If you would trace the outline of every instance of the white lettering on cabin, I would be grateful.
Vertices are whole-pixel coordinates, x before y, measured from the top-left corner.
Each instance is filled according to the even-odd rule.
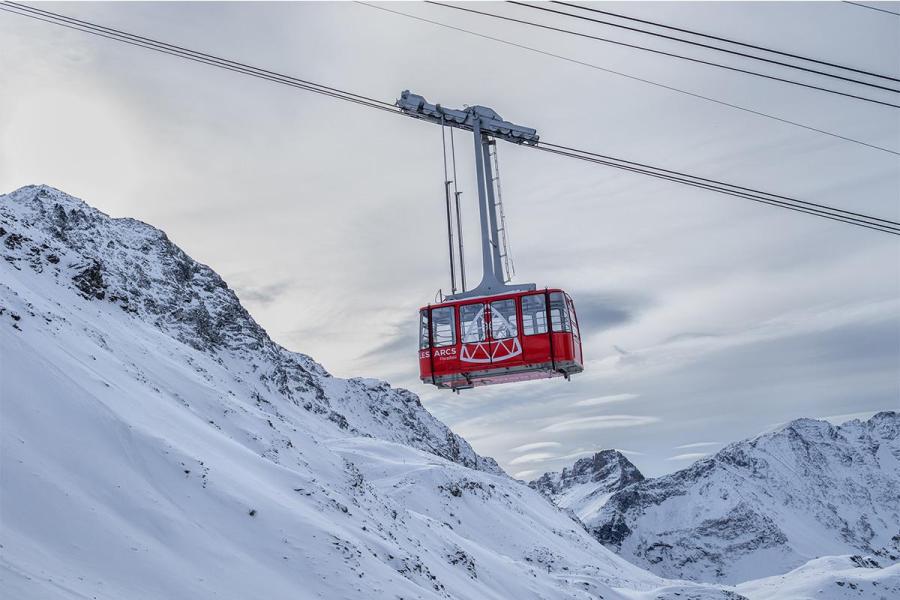
[[[439,348],[435,349],[433,354],[434,358],[441,359],[448,359],[455,358],[457,354],[457,349],[454,345],[453,347]],[[428,359],[432,357],[431,351],[427,350],[422,350],[419,355],[420,359]]]

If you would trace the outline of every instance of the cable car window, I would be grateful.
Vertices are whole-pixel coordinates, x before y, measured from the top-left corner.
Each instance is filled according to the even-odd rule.
[[[432,309],[432,341],[434,347],[439,347],[453,345],[456,343],[454,311],[453,307],[445,307]]]
[[[580,337],[580,333],[577,321],[577,317],[574,309],[574,305],[570,297],[566,296],[569,315],[570,320],[573,333],[576,337]]]
[[[552,330],[556,332],[567,332],[571,331],[567,312],[565,299],[562,293],[558,292],[550,293],[550,303],[551,325]]]
[[[545,295],[541,294],[522,296],[523,331],[525,335],[545,334],[547,331]]]
[[[419,345],[419,349],[426,349],[429,347],[428,324],[428,320],[427,311],[423,310],[420,313]]]
[[[496,340],[518,337],[518,323],[516,309],[516,301],[512,299],[491,302],[491,322],[492,338]]]
[[[486,334],[484,318],[485,305],[481,304],[470,304],[461,306],[460,308],[461,337],[463,343],[471,343],[484,341],[486,338]]]

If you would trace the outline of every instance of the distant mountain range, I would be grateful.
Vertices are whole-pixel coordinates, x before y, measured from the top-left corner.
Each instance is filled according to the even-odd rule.
[[[838,426],[819,420],[799,419],[765,435],[732,444],[676,473],[646,480],[622,454],[608,450],[578,461],[571,469],[546,474],[530,484],[564,508],[572,509],[598,540],[632,562],[665,577],[714,582],[735,583],[783,573],[815,558],[831,555],[869,554],[877,561],[892,563],[900,559],[900,416],[895,412],[880,412],[866,421],[853,420]]]

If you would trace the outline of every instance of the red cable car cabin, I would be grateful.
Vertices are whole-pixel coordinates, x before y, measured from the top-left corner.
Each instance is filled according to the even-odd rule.
[[[419,359],[421,380],[441,388],[457,390],[479,386],[561,376],[566,377],[584,371],[579,328],[572,299],[563,291],[558,289],[530,290],[443,302],[420,309],[420,330]]]

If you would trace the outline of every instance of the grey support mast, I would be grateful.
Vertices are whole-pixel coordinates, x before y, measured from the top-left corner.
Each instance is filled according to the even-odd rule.
[[[534,290],[536,286],[532,284],[509,285],[505,283],[504,267],[501,236],[494,190],[495,177],[492,172],[490,147],[494,139],[500,139],[517,144],[534,145],[540,140],[536,130],[505,121],[492,109],[481,106],[473,106],[460,110],[449,109],[428,103],[423,97],[407,91],[403,92],[396,104],[406,114],[444,126],[454,127],[473,133],[482,245],[482,280],[475,288],[448,296],[451,300],[492,295],[506,292]],[[457,241],[462,244],[461,234]],[[461,226],[458,217],[457,224]]]

